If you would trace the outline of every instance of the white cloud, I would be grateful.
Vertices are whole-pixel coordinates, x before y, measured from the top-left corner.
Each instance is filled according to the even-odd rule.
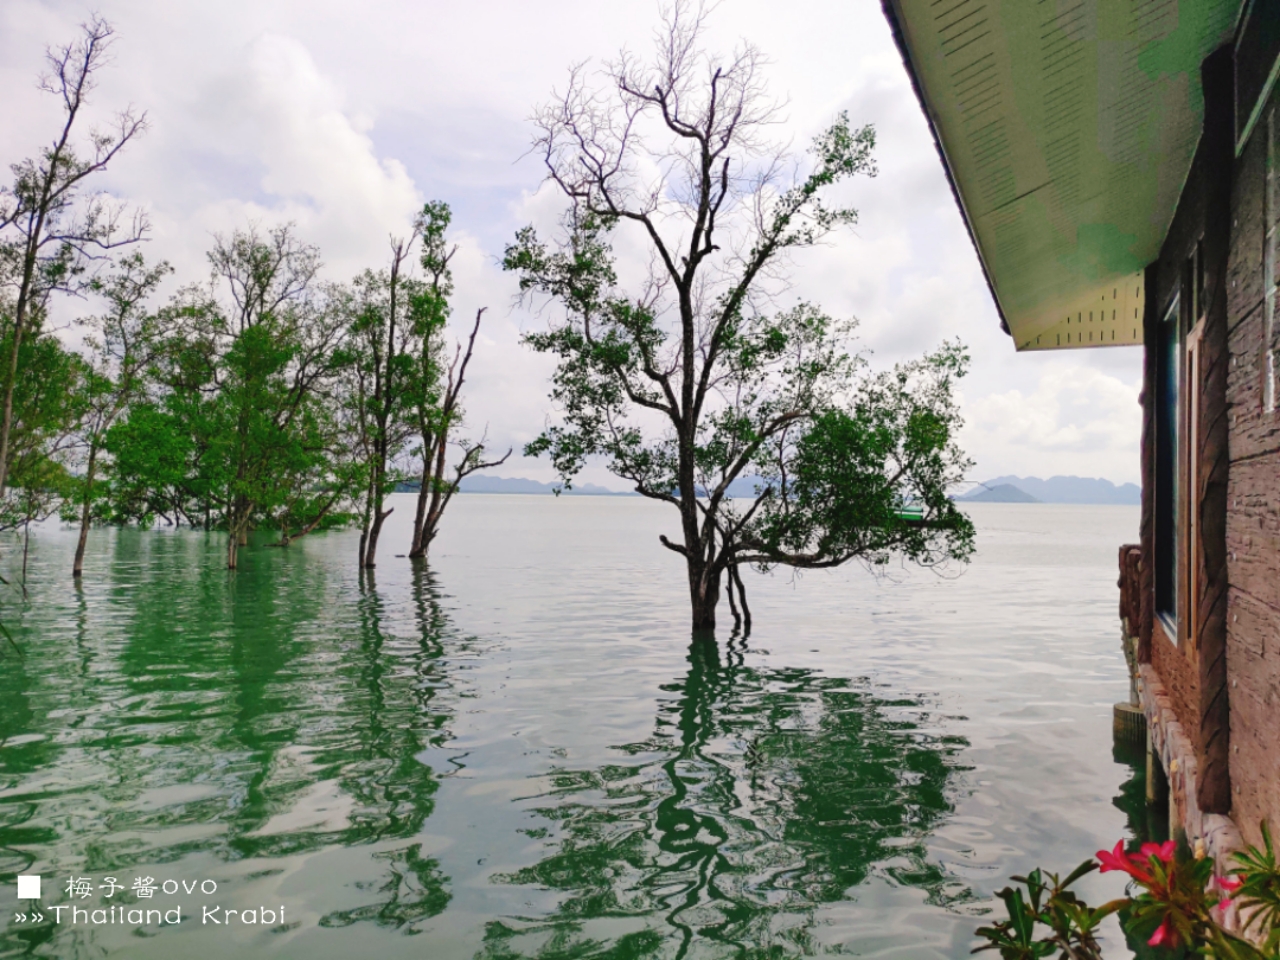
[[[497,265],[503,246],[524,223],[552,227],[560,201],[543,185],[537,157],[523,156],[532,132],[526,117],[563,80],[570,63],[648,46],[657,4],[601,4],[587,0],[491,0],[481,7],[372,0],[360,5],[323,0],[228,0],[216,5],[161,4],[156,0],[105,0],[97,8],[119,27],[115,61],[96,96],[97,116],[131,101],[148,110],[154,129],[116,164],[104,183],[151,210],[157,231],[149,253],[175,262],[184,281],[203,275],[210,234],[257,220],[265,225],[295,220],[304,239],[319,244],[333,279],[385,262],[388,234],[402,234],[424,198],[446,199],[454,206],[458,245],[455,327],[460,333],[480,306],[488,306],[466,405],[473,434],[487,428],[494,446],[520,446],[540,429],[548,416],[548,362],[519,345],[521,332],[542,321],[512,306],[514,283]],[[965,384],[966,442],[978,461],[977,476],[1071,472],[1134,480],[1137,461],[1137,350],[1080,352],[1062,358],[1012,354],[878,4],[793,0],[784,18],[768,0],[723,0],[712,23],[714,43],[726,47],[745,35],[771,57],[770,77],[789,119],[777,132],[800,148],[840,110],[878,127],[880,177],[852,184],[842,196],[861,211],[858,228],[796,259],[790,296],[821,303],[834,315],[860,317],[862,338],[881,361],[900,360],[956,335],[970,345],[975,367]],[[56,120],[55,107],[33,89],[44,45],[70,39],[90,8],[58,0],[11,0],[0,9],[0,79],[9,95],[0,125],[0,159],[9,163],[33,152]],[[549,465],[514,459],[505,472],[550,478]],[[625,237],[618,248],[629,260],[636,251]]]
[[[423,197],[400,161],[378,156],[367,130],[368,120],[346,110],[341,90],[321,73],[306,47],[295,38],[266,33],[188,92],[189,108],[179,115],[157,118],[156,141],[144,156],[145,164],[125,179],[133,193],[148,194],[144,182],[160,170],[185,170],[187,182],[161,192],[154,208],[157,250],[186,264],[201,257],[212,232],[225,232],[250,223],[296,223],[303,238],[319,246],[332,275],[345,276],[385,259],[389,235],[406,236]]]
[[[1141,427],[1140,409],[1137,401],[1139,385],[1065,359],[1055,361],[1043,371],[1034,390],[1027,392],[1017,389],[991,393],[964,403],[968,422],[964,440],[988,468],[983,475],[1016,474],[1107,476],[1117,481],[1136,481],[1139,470],[1136,453]]]

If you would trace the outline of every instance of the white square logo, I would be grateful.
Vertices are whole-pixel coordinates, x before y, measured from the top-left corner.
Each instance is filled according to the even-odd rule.
[[[37,875],[18,875],[17,880],[17,897],[21,900],[41,900],[41,877]]]

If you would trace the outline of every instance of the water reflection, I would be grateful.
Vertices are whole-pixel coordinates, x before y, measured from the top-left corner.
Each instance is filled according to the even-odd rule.
[[[881,699],[866,682],[837,679],[812,670],[749,668],[732,644],[723,659],[714,642],[694,641],[685,678],[662,688],[670,697],[661,705],[651,738],[622,748],[630,760],[594,769],[552,771],[552,790],[531,802],[547,826],[529,831],[535,837],[546,833],[547,853],[536,864],[498,878],[500,882],[536,887],[558,894],[550,917],[513,917],[489,923],[482,958],[684,956],[703,953],[771,957],[816,951],[813,931],[821,906],[850,898],[872,873],[924,890],[930,903],[949,906],[972,896],[930,858],[925,843],[930,830],[954,808],[955,778],[965,740],[934,730],[924,701]]]
[[[1112,756],[1115,763],[1128,771],[1129,777],[1120,787],[1120,793],[1113,800],[1113,805],[1125,814],[1127,831],[1135,843],[1155,842],[1160,843],[1170,838],[1170,829],[1167,805],[1146,802],[1146,756],[1144,748],[1117,741],[1113,746]]]
[[[357,688],[366,694],[356,722],[361,734],[355,753],[344,743],[322,752],[316,761],[331,769],[355,803],[349,830],[357,834],[326,839],[325,844],[343,844],[416,837],[433,808],[439,773],[420,760],[423,751],[444,744],[448,738],[446,723],[452,712],[444,713],[435,702],[451,688],[443,669],[444,639],[452,630],[436,596],[428,572],[422,568],[413,579],[412,592],[416,622],[423,627],[422,642],[408,659],[396,655],[394,637],[387,637],[385,601],[375,588],[373,570],[362,575],[359,609],[362,647]],[[378,851],[373,857],[387,863],[385,880],[376,885],[374,900],[352,909],[329,912],[319,922],[326,927],[344,926],[365,920],[398,929],[440,914],[449,903],[448,881],[436,860],[422,853],[422,844],[413,842]]]
[[[1128,769],[1129,777],[1120,787],[1120,792],[1112,801],[1114,806],[1125,814],[1128,833],[1133,842],[1128,845],[1131,850],[1139,843],[1153,842],[1161,843],[1170,838],[1167,805],[1146,802],[1146,756],[1143,748],[1117,741],[1113,748],[1113,758],[1116,763]],[[1124,932],[1126,945],[1136,960],[1181,960],[1188,955],[1187,947],[1182,947],[1173,952],[1163,948],[1151,948],[1145,941],[1145,937]],[[1119,914],[1122,924],[1127,924],[1130,916],[1127,910]]]
[[[1124,834],[1125,817],[1109,803],[1123,779],[1107,754],[1112,703],[1128,689],[1113,637],[1115,516],[1047,507],[991,514],[982,553],[962,584],[923,579],[886,586],[854,574],[760,585],[772,653],[671,643],[684,617],[666,559],[640,556],[656,518],[639,498],[463,498],[436,561],[450,593],[398,560],[362,582],[354,568],[355,538],[341,532],[246,552],[244,569],[229,577],[218,536],[100,530],[80,593],[68,581],[74,533],[51,528],[32,540],[30,607],[6,606],[27,656],[0,661],[0,895],[20,871],[44,874],[47,905],[63,903],[68,876],[215,879],[223,908],[287,905],[287,924],[237,930],[203,928],[191,897],[183,924],[165,929],[14,924],[11,909],[0,914],[0,956],[128,957],[132,960],[368,957],[491,960],[508,956],[772,956],[842,951],[897,960],[966,956],[992,891],[1033,865],[1068,866]],[[1079,587],[1069,619],[1047,598],[1066,577]],[[928,692],[927,698],[893,699],[899,690]],[[0,574],[15,555],[0,548]]]
[[[327,848],[366,850],[359,884],[339,879],[319,924],[337,928],[363,922],[407,930],[447,908],[450,880],[422,845],[423,826],[433,812],[439,777],[423,756],[447,742],[459,703],[456,660],[474,655],[477,642],[456,633],[442,604],[438,587],[425,569],[385,593],[370,579],[354,584],[299,552],[257,550],[254,564],[229,578],[218,562],[216,544],[196,535],[145,535],[118,534],[108,577],[80,592],[45,597],[41,622],[14,624],[28,656],[4,661],[0,681],[0,882],[37,867],[55,889],[72,876],[186,876],[212,862],[245,866],[219,876],[253,878],[285,871],[274,864]],[[11,925],[0,936],[0,954],[29,955],[53,937],[60,956],[79,955],[74,930]],[[64,899],[46,888],[47,904]]]

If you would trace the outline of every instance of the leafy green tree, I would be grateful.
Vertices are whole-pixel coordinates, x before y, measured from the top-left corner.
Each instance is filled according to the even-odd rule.
[[[879,568],[896,557],[928,567],[966,558],[972,553],[973,527],[947,495],[971,465],[954,440],[962,423],[952,395],[953,382],[964,375],[968,356],[958,343],[949,343],[917,360],[895,365],[892,370],[850,376],[841,396],[824,397],[795,427],[777,430],[752,458],[764,491],[749,511],[736,513],[720,529],[726,543],[738,547],[729,568],[745,604],[737,566],[820,568],[836,566],[855,558]],[[821,343],[823,318],[810,314],[801,324],[812,329],[787,333],[791,343],[810,337]],[[733,426],[719,425],[720,434],[733,436]],[[784,327],[796,316],[783,315]],[[793,410],[804,405],[791,399]]]
[[[677,1],[666,17],[652,65],[624,53],[604,70],[604,89],[594,89],[583,69],[573,71],[566,92],[538,113],[537,147],[550,179],[570,202],[562,234],[551,247],[526,227],[506,251],[504,266],[518,273],[522,290],[562,307],[546,332],[529,334],[527,344],[558,359],[552,394],[564,418],[525,448],[529,455],[549,454],[567,486],[589,458],[600,456],[639,493],[677,508],[682,536],[661,542],[686,563],[693,628],[712,629],[722,582],[746,608],[740,566],[821,568],[859,559],[880,566],[896,555],[932,565],[969,556],[973,529],[945,494],[969,464],[954,441],[960,421],[951,388],[966,366],[964,350],[955,344],[876,376],[851,349],[850,330],[808,304],[774,311],[790,257],[857,219],[854,209],[827,203],[830,188],[860,175],[874,175],[872,127],[852,128],[844,114],[814,141],[807,161],[770,146],[764,136],[777,111],[764,97],[760,54],[747,44],[725,59],[708,54],[701,45],[704,9]],[[625,228],[649,247],[651,269],[638,285],[621,282],[610,243]],[[730,486],[754,476],[754,496],[732,498]]]
[[[350,474],[332,468],[349,460],[338,455],[339,424],[328,395],[342,363],[343,316],[317,278],[319,259],[316,249],[300,242],[286,225],[263,234],[253,229],[218,238],[209,256],[213,274],[207,286],[188,287],[165,312],[164,348],[156,364],[156,396],[108,437],[108,447],[117,461],[116,501],[122,519],[131,514],[144,520],[167,508],[192,524],[202,512],[205,527],[217,526],[228,531],[228,567],[234,569],[251,528],[265,524],[279,526],[283,544],[319,526],[350,493]]]
[[[410,557],[423,557],[436,534],[446,506],[465,475],[503,461],[484,462],[484,444],[455,438],[462,419],[461,394],[483,310],[478,315],[465,349],[459,348],[447,363],[445,335],[452,284],[449,262],[454,254],[444,237],[452,215],[444,202],[428,202],[415,225],[415,237],[409,242],[393,241],[390,268],[379,272],[366,271],[346,289],[347,332],[341,403],[360,480],[362,533],[359,549],[360,568],[374,568],[382,526],[393,509],[385,501],[400,483],[417,479],[419,490]],[[421,260],[427,279],[410,275],[409,256],[413,243],[422,238]],[[462,446],[462,460],[449,464],[449,445]]]
[[[394,241],[389,269],[378,272],[366,271],[352,283],[348,296],[347,364],[343,375],[348,387],[343,393],[352,436],[349,444],[357,459],[363,498],[358,563],[362,569],[375,567],[377,548],[383,525],[394,508],[386,506],[386,499],[405,475],[395,465],[402,459],[413,436],[418,402],[430,403],[434,396],[434,382],[418,375],[420,348],[427,322],[422,313],[429,303],[423,283],[406,275],[406,263],[410,250],[408,242]]]
[[[9,448],[9,485],[0,501],[0,530],[24,530],[23,579],[25,583],[26,557],[25,541],[32,522],[50,517],[71,493],[73,479],[68,467],[77,427],[85,413],[86,382],[93,374],[81,356],[65,348],[57,336],[43,330],[43,311],[34,311],[28,317],[26,335],[17,349],[21,357],[9,367],[17,371],[13,394],[14,419]],[[0,361],[9,364],[15,347],[12,322],[7,327],[9,334],[0,343]],[[12,301],[0,305],[0,320],[9,320]]]
[[[217,280],[226,296],[205,306],[217,340],[217,376],[219,391],[213,414],[212,458],[226,481],[224,516],[228,534],[228,568],[236,568],[238,550],[257,516],[296,512],[304,495],[330,486],[324,468],[332,436],[322,393],[336,373],[337,352],[343,333],[341,317],[331,312],[316,282],[319,265],[318,250],[297,240],[288,226],[260,235],[253,229],[219,239],[209,257]],[[348,492],[339,483],[313,511],[324,514]]]
[[[134,402],[145,398],[148,367],[155,361],[161,342],[159,317],[147,310],[146,301],[172,269],[166,262],[149,267],[139,252],[122,258],[115,273],[95,279],[90,288],[106,301],[106,312],[81,322],[86,328],[87,367],[83,381],[84,414],[79,425],[79,442],[83,456],[81,472],[67,506],[78,507],[79,536],[73,564],[73,578],[81,578],[89,531],[100,490],[97,485],[101,459],[108,431]]]
[[[452,218],[447,203],[436,201],[426,204],[415,227],[422,240],[421,264],[428,278],[415,307],[416,364],[413,373],[413,407],[418,442],[417,453],[421,466],[410,558],[424,559],[438,531],[444,512],[465,477],[480,470],[502,465],[510,456],[511,449],[498,459],[485,461],[486,443],[456,436],[456,429],[464,422],[462,392],[484,311],[479,309],[464,349],[459,343],[450,362],[444,363],[445,345],[444,331],[451,310],[449,299],[454,291],[450,263],[457,247],[449,247],[445,235]],[[450,443],[459,445],[463,457],[452,465],[447,461]]]
[[[212,301],[207,288],[185,288],[159,314],[160,344],[148,373],[144,396],[135,397],[126,414],[107,430],[104,447],[111,463],[109,491],[105,495],[104,516],[115,524],[135,522],[147,528],[158,519],[172,525],[183,523],[208,530],[223,525],[228,476],[215,455],[220,397],[219,344],[214,324],[204,322]]]
[[[105,520],[119,524],[136,523],[145,528],[160,518],[173,526],[185,521],[189,526],[211,529],[215,523],[214,506],[201,458],[207,433],[193,428],[192,420],[182,415],[191,410],[191,395],[173,392],[160,399],[150,398],[133,402],[125,417],[115,422],[106,432],[103,445],[110,462],[109,482],[99,507]]]
[[[48,73],[41,80],[41,89],[59,99],[64,119],[55,140],[37,156],[13,165],[14,185],[0,189],[0,283],[10,292],[12,308],[7,311],[4,335],[16,349],[9,349],[3,373],[3,413],[0,417],[0,497],[4,494],[11,468],[15,405],[25,338],[38,334],[39,319],[51,295],[58,292],[82,293],[92,280],[92,265],[114,249],[140,240],[148,227],[144,216],[125,217],[122,208],[103,194],[85,195],[86,180],[105,169],[126,145],[145,130],[146,118],[127,109],[116,116],[110,127],[92,131],[87,150],[76,151],[75,131],[101,68],[105,65],[114,31],[108,22],[96,16],[81,26],[80,40],[47,52]]]

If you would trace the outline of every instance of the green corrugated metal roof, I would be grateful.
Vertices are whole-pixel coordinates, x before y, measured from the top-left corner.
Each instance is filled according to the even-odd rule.
[[[1203,113],[1199,66],[1208,54],[1230,39],[1241,4],[1234,0],[885,0],[1003,317],[1019,350],[1141,343],[1142,269],[1157,256],[1177,203],[1199,138]]]

